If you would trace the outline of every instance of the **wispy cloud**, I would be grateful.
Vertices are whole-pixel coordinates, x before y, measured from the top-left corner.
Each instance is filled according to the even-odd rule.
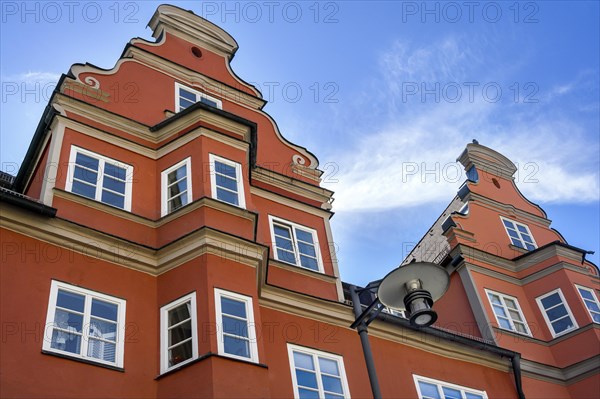
[[[2,76],[2,82],[19,82],[27,84],[34,84],[38,82],[57,82],[60,78],[61,74],[51,72],[43,71],[37,71],[33,72],[29,71],[12,75]]]
[[[409,208],[428,203],[450,201],[464,177],[464,171],[454,160],[473,138],[505,155],[518,164],[519,170],[515,178],[520,189],[527,197],[536,202],[591,202],[600,200],[598,145],[598,136],[573,114],[567,116],[558,111],[562,106],[558,96],[567,94],[587,81],[585,73],[575,81],[556,85],[552,99],[544,98],[535,104],[522,104],[522,96],[513,101],[489,101],[477,95],[472,100],[465,96],[456,101],[448,101],[442,95],[440,101],[432,101],[432,97],[409,104],[399,97],[403,88],[402,83],[407,81],[426,82],[432,87],[434,82],[496,81],[481,79],[490,71],[481,72],[477,79],[472,78],[480,60],[470,43],[453,38],[423,47],[418,47],[399,41],[381,57],[382,78],[373,91],[379,93],[377,108],[388,108],[383,123],[331,156],[337,160],[340,169],[335,182],[325,180],[325,184],[336,192],[335,210],[340,211],[373,211],[396,208]],[[396,103],[390,106],[390,98],[396,99]]]

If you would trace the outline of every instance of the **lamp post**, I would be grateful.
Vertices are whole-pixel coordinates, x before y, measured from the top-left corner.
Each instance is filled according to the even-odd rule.
[[[422,328],[432,325],[437,319],[437,314],[431,307],[447,290],[449,283],[449,276],[445,269],[435,264],[427,262],[415,262],[397,268],[383,278],[377,288],[377,297],[366,309],[362,310],[359,293],[373,288],[358,289],[354,284],[349,287],[355,316],[355,320],[351,327],[357,330],[359,334],[374,399],[380,399],[381,395],[375,366],[368,336],[368,326],[385,307],[396,310],[405,311],[410,323],[417,328]]]

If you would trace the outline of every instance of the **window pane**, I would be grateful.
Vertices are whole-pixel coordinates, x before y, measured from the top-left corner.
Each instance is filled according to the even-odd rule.
[[[77,165],[74,169],[74,178],[80,180],[87,182],[93,185],[95,185],[96,184],[98,180],[98,176],[97,172],[81,168]]]
[[[174,327],[169,330],[169,346],[172,346],[189,338],[192,337],[192,329],[191,320],[189,320],[175,327]]]
[[[56,309],[55,313],[54,322],[54,326],[58,328],[66,330],[70,332],[76,332],[81,333],[83,326],[83,315],[69,312],[60,309]]]
[[[300,242],[298,244],[300,253],[314,257],[316,257],[316,253],[315,249],[313,245],[307,244]]]
[[[520,322],[521,318],[518,312],[514,310],[510,310],[509,308],[509,313],[512,320],[515,321],[515,320]]]
[[[104,168],[104,174],[120,180],[125,181],[126,179],[126,169],[107,162],[106,161]]]
[[[466,399],[482,399],[484,398],[480,395],[470,393],[466,393]]]
[[[295,256],[293,252],[284,251],[284,250],[279,249],[277,250],[278,258],[279,260],[293,264],[296,264],[296,261]]]
[[[493,306],[493,307],[495,314],[499,316],[504,317],[506,318],[507,316],[503,307],[502,306],[494,305]]]
[[[510,237],[513,237],[518,239],[519,237],[518,233],[517,232],[517,231],[510,229],[507,230]]]
[[[235,205],[239,204],[238,200],[238,196],[237,193],[233,193],[229,191],[224,190],[220,188],[217,188],[217,199],[221,200],[228,203]]]
[[[180,305],[173,309],[168,312],[169,326],[171,326],[190,318],[190,314],[189,309],[191,303],[187,302],[181,305]]]
[[[183,179],[177,183],[172,185],[168,187],[168,198],[172,198],[183,192],[187,191],[187,179]]]
[[[246,321],[232,318],[227,316],[223,316],[223,332],[243,337],[248,337],[248,326]]]
[[[489,293],[488,295],[492,303],[495,304],[502,305],[502,303],[499,297],[496,295]]]
[[[116,322],[117,320],[118,307],[116,304],[110,303],[96,299],[92,299],[92,303],[91,314],[94,316],[101,317],[105,319],[112,320]]]
[[[431,384],[420,381],[419,380],[419,385],[421,393],[424,398],[439,399],[441,399],[436,385]]]
[[[179,91],[179,96],[192,102],[195,102],[196,100],[196,94],[193,93],[184,89],[180,88]]]
[[[186,360],[192,358],[192,341],[190,340],[169,350],[169,366],[173,366]]]
[[[187,168],[185,164],[174,171],[170,172],[167,177],[167,183],[170,184],[185,177],[186,177],[186,170]]]
[[[118,180],[115,179],[108,176],[104,176],[103,183],[103,188],[117,192],[123,194],[125,193],[125,182]]]
[[[553,308],[546,311],[549,319],[552,321],[564,316],[568,315],[568,313],[564,305],[560,305],[558,306]]]
[[[522,243],[519,239],[511,238],[511,243],[512,241],[513,245],[517,246],[517,247],[525,249],[524,245]]]
[[[293,251],[293,248],[292,241],[283,237],[275,236],[275,240],[277,248],[287,249],[285,250]]]
[[[88,346],[88,356],[110,362],[115,362],[116,348],[116,344],[112,343],[101,341],[94,339],[90,339]]]
[[[80,354],[81,342],[81,336],[76,334],[64,332],[58,330],[54,330],[52,334],[51,348],[77,354]]]
[[[298,385],[305,387],[315,388],[316,389],[318,388],[316,374],[313,372],[305,371],[297,369],[296,370],[296,376]]]
[[[526,248],[529,250],[532,250],[537,248],[532,244],[528,243],[525,243]]]
[[[296,367],[298,367],[311,370],[315,370],[312,356],[298,352],[294,352],[294,363]]]
[[[221,296],[221,309],[223,313],[235,316],[246,319],[246,307],[245,302],[240,301],[225,297]]]
[[[512,330],[512,328],[510,322],[507,320],[509,319],[499,318],[498,319],[499,324],[502,328]]]
[[[230,165],[217,161],[215,161],[215,170],[217,174],[222,174],[230,177],[235,179],[236,177],[236,168]]]
[[[554,293],[554,294],[548,296],[542,299],[541,300],[541,304],[542,302],[544,308],[547,309],[558,304],[562,302],[560,297],[558,293]]]
[[[343,393],[342,384],[341,386],[341,381],[338,377],[334,377],[323,375],[322,376],[322,381],[324,390],[336,393]]]
[[[503,222],[506,227],[514,229],[514,227],[513,223],[507,220],[503,220]]]
[[[80,165],[93,170],[98,170],[99,162],[99,160],[88,156],[78,152],[76,156],[75,164]]]
[[[594,298],[591,292],[587,290],[580,288],[578,288],[579,291],[581,295],[584,299],[594,300]]]
[[[250,358],[249,346],[249,342],[247,340],[229,336],[224,336],[224,349],[226,353],[244,357]]]
[[[205,97],[200,97],[200,102],[214,107],[217,107],[217,103],[216,102]]]
[[[333,375],[340,375],[337,361],[332,360],[319,357],[319,365],[321,372]]]
[[[553,328],[556,333],[559,333],[574,327],[574,325],[570,317],[566,317],[566,318],[561,319],[551,323]]]
[[[57,301],[57,306],[69,309],[80,312],[83,312],[84,308],[85,301],[85,297],[82,295],[62,290],[58,290]]]
[[[600,312],[600,309],[597,303],[595,302],[589,302],[587,301],[585,302],[589,310],[597,312]]]
[[[91,318],[90,321],[89,335],[96,338],[100,338],[112,341],[116,341],[117,329],[117,324],[115,323],[99,320],[100,319]]]
[[[515,301],[509,298],[505,297],[504,298],[505,302],[508,307],[513,309],[517,309],[517,306]]]
[[[115,207],[124,208],[124,204],[125,198],[124,196],[106,191],[103,190],[101,200],[102,202],[115,206]]]
[[[96,188],[87,184],[79,182],[80,181],[74,181],[72,185],[72,187],[71,191],[74,193],[93,199],[95,198]]]
[[[215,177],[216,183],[218,187],[221,187],[237,192],[237,181],[235,178],[231,178],[223,175],[217,174]]]
[[[186,99],[180,98],[179,105],[180,105],[180,109],[184,109],[187,108],[195,103],[195,101],[189,101]]]
[[[516,226],[519,231],[523,233],[528,234],[528,230],[525,226],[518,224]]]
[[[318,264],[316,260],[317,259],[307,257],[301,254],[300,258],[300,262],[302,266],[313,270],[318,270]]]
[[[298,240],[310,243],[313,243],[313,237],[311,233],[299,229],[295,229],[296,235]]]
[[[290,239],[291,239],[291,233],[289,229],[289,228],[284,227],[277,225],[273,225],[274,233],[279,236],[286,237]]]
[[[169,212],[172,212],[182,207],[187,204],[187,196],[185,195],[181,195],[173,199],[169,200],[168,204],[169,206]]]
[[[462,399],[462,397],[460,391],[458,390],[446,387],[442,387],[443,392],[445,397],[445,399]]]
[[[518,332],[522,333],[527,334],[527,330],[524,324],[522,323],[515,322],[515,327]]]
[[[600,323],[600,314],[596,313],[595,315],[594,313],[592,319],[593,317],[594,322],[599,323]]]
[[[319,395],[318,391],[314,391],[300,388],[299,391],[299,398],[302,399],[319,399]]]

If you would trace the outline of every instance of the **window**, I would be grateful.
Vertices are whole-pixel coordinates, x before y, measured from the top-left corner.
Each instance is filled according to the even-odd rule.
[[[192,201],[191,166],[191,159],[188,158],[167,169],[161,173],[161,182],[162,186],[161,197],[162,202],[161,209],[161,216],[164,216],[186,205]]]
[[[324,272],[319,250],[318,243],[317,234],[315,230],[281,219],[269,216],[271,232],[274,248],[274,253],[275,259],[284,262],[316,271]]]
[[[578,327],[560,289],[558,289],[537,298],[535,298],[549,327],[551,333],[554,338],[568,332]]]
[[[500,328],[522,334],[531,335],[520,307],[517,299],[513,297],[506,295],[486,290],[487,295]]]
[[[290,344],[288,344],[288,352],[294,389],[294,395],[296,399],[311,398],[325,398],[329,399],[344,398],[349,398],[350,395],[344,368],[343,358],[341,356],[315,350]]]
[[[196,307],[196,294],[193,292],[161,308],[160,316],[161,334],[161,374],[191,361],[198,357]]]
[[[523,249],[532,250],[538,248],[529,229],[526,225],[501,217],[502,222],[513,245]]]
[[[52,281],[46,323],[46,333],[43,344],[43,350],[100,363],[123,368],[125,312],[125,300],[112,297],[57,281]]]
[[[77,147],[72,146],[70,156],[68,177],[66,185],[66,190],[79,195],[96,200],[115,207],[130,211],[131,207],[131,199],[133,167]]]
[[[485,391],[481,391],[429,378],[413,375],[418,394],[420,399],[487,399],[487,395]]]
[[[597,297],[596,293],[591,289],[586,287],[580,286],[576,286],[581,297],[594,323],[600,323],[600,304]]]
[[[240,207],[245,208],[245,200],[243,186],[241,164],[210,154],[209,156],[212,197],[214,198]]]
[[[249,297],[215,288],[215,296],[218,338],[218,348],[219,354],[240,359],[258,362],[258,355],[252,303],[252,299]]]
[[[204,103],[204,104],[221,109],[222,107],[222,101],[206,94],[184,86],[178,83],[175,83],[175,108],[177,113],[185,109],[198,102]]]

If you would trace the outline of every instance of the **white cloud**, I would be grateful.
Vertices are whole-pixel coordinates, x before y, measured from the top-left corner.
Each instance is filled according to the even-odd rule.
[[[30,71],[8,76],[3,76],[2,79],[3,82],[16,82],[28,84],[31,84],[47,82],[57,82],[60,78],[61,74],[50,72],[41,71],[33,72]]]

